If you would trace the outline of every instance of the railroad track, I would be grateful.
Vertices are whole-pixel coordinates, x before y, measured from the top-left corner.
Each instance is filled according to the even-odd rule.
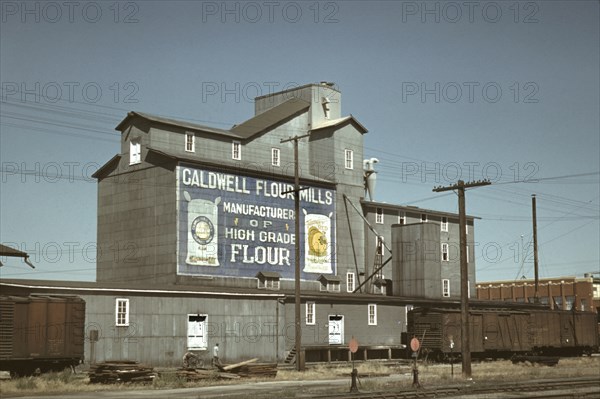
[[[585,377],[556,380],[547,380],[512,383],[498,384],[493,387],[481,387],[461,385],[428,389],[426,388],[406,390],[402,392],[365,392],[341,394],[330,394],[322,396],[313,396],[313,398],[358,399],[402,399],[425,398],[439,398],[457,396],[471,396],[478,398],[487,394],[519,393],[519,398],[535,397],[540,398],[563,398],[567,397],[586,398],[600,398],[600,377]],[[574,392],[578,389],[595,388],[588,392]],[[522,396],[531,392],[532,396]],[[551,393],[559,390],[563,391],[560,393]],[[565,394],[566,390],[570,394]]]

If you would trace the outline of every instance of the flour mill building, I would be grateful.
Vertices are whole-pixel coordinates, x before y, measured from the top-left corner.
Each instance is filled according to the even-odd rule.
[[[375,201],[372,191],[367,197],[366,184],[376,178],[372,160],[363,161],[363,141],[367,130],[353,115],[342,115],[341,94],[332,83],[312,84],[256,98],[254,117],[227,130],[131,111],[117,127],[121,134],[120,151],[93,175],[98,181],[98,234],[97,281],[93,283],[1,280],[2,290],[11,293],[70,293],[86,299],[86,358],[92,361],[120,358],[143,361],[158,366],[178,366],[184,353],[191,350],[209,358],[208,348],[218,342],[226,362],[258,357],[265,361],[283,361],[294,346],[294,244],[296,235],[300,236],[302,309],[302,341],[307,361],[348,359],[347,343],[353,335],[361,343],[360,357],[397,357],[402,346],[406,305],[459,299],[458,215]],[[294,213],[294,161],[292,144],[281,140],[309,133],[309,137],[299,141],[300,213]],[[469,280],[475,282],[473,217],[468,217]],[[294,220],[299,217],[300,231],[295,231]]]

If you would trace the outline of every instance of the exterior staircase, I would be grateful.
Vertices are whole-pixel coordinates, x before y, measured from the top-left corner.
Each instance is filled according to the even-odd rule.
[[[285,364],[294,364],[296,360],[296,350],[295,345],[290,351],[285,360],[284,361]]]

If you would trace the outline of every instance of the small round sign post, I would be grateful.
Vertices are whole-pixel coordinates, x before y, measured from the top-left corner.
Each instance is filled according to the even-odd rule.
[[[415,337],[413,337],[410,342],[410,346],[413,353],[414,362],[413,367],[413,382],[412,386],[418,388],[420,388],[420,384],[418,378],[418,371],[417,360],[419,352],[420,346],[420,341]]]
[[[358,342],[353,336],[349,343],[349,349],[351,353],[352,363],[351,381],[351,385],[350,392],[358,392],[357,381],[358,377],[358,373],[356,368],[354,366],[354,358],[353,354],[357,352],[358,350]]]

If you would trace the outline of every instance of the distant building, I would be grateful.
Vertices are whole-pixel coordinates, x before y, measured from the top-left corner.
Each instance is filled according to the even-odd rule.
[[[553,309],[567,310],[590,311],[600,313],[600,279],[587,275],[582,278],[572,277],[560,277],[539,279],[539,302],[548,305]],[[522,279],[524,280],[482,282],[477,284],[477,299],[483,299],[498,300],[514,302],[526,302],[533,303],[535,294],[535,283],[533,279]]]

